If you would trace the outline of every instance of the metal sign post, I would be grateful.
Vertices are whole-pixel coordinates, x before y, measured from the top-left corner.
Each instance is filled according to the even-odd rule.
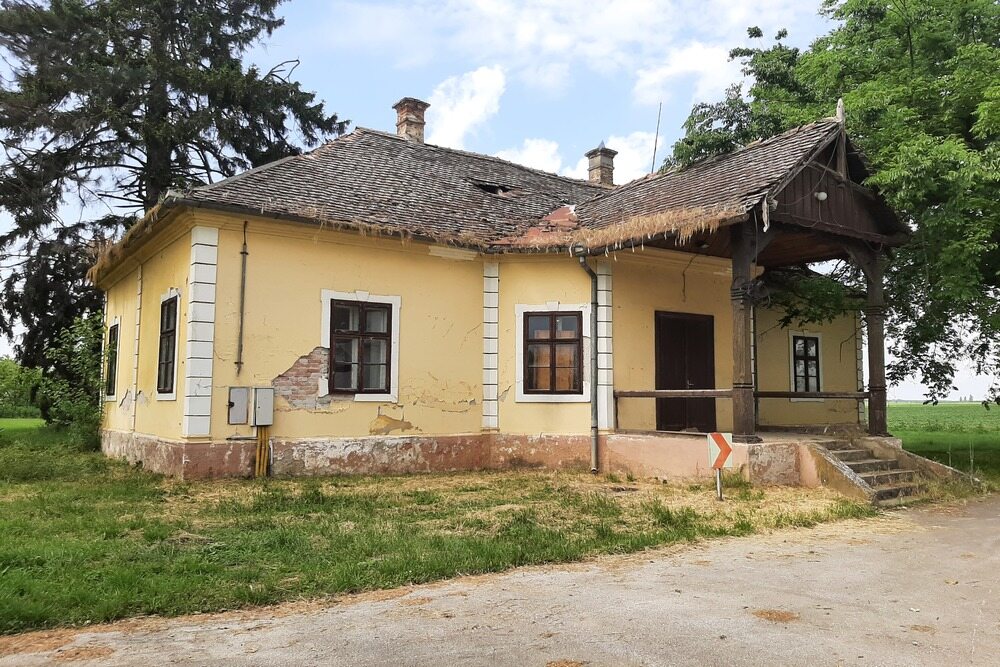
[[[711,466],[715,471],[717,499],[723,501],[722,482],[722,468],[731,468],[733,464],[730,456],[732,452],[732,437],[731,433],[709,433],[707,437],[708,443],[709,462]]]

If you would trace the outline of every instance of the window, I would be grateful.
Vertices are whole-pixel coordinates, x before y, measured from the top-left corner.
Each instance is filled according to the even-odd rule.
[[[159,347],[157,377],[157,393],[162,394],[172,394],[174,391],[176,356],[178,296],[173,296],[161,302]]]
[[[390,379],[392,315],[391,304],[340,300],[331,300],[329,393],[386,394],[390,392]]]
[[[524,393],[529,394],[581,394],[583,390],[582,381],[582,359],[583,353],[582,312],[533,312],[524,314]]]
[[[106,361],[105,390],[106,396],[114,396],[116,392],[116,376],[119,341],[119,325],[116,323],[110,327],[108,334],[108,339],[106,351]]]
[[[819,353],[819,338],[814,336],[792,336],[793,392],[820,392]]]

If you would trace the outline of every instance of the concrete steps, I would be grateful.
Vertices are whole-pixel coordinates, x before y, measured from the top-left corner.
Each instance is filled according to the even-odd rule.
[[[852,462],[865,460],[871,458],[872,454],[869,450],[859,449],[838,449],[831,452],[842,461],[847,462]]]
[[[858,474],[896,469],[900,466],[897,461],[889,459],[884,459],[870,458],[873,456],[869,451],[868,457],[860,460],[849,461],[845,461],[846,465]]]
[[[898,459],[877,457],[870,449],[860,447],[849,441],[832,441],[823,445],[828,451],[856,474],[872,489],[872,503],[881,506],[899,505],[918,499],[923,490],[917,471],[910,469],[902,468]]]

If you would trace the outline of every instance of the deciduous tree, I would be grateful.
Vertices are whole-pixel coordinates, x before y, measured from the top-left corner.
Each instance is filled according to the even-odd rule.
[[[838,97],[846,101],[848,133],[868,157],[872,172],[868,185],[878,188],[913,231],[912,241],[892,255],[887,278],[890,298],[889,329],[894,360],[889,370],[890,380],[919,377],[933,399],[950,393],[957,363],[970,360],[980,373],[997,378],[1000,368],[1000,143],[1000,5],[990,0],[826,0],[821,9],[837,26],[802,52],[786,45],[782,31],[770,47],[733,49],[731,57],[739,59],[752,82],[743,101],[730,95],[720,105],[697,105],[685,127],[687,135],[674,146],[674,158],[682,163],[710,152],[698,147],[728,149],[728,143],[745,143],[833,113]],[[761,37],[760,29],[750,28],[750,37]]]

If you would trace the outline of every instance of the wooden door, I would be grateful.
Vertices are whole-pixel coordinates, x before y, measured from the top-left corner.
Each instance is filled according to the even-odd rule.
[[[665,312],[656,312],[655,317],[655,339],[656,389],[715,389],[714,351],[714,321],[713,316]],[[657,430],[673,431],[694,430],[701,432],[713,432],[716,428],[715,398],[672,398],[668,399],[656,399],[656,416]]]

